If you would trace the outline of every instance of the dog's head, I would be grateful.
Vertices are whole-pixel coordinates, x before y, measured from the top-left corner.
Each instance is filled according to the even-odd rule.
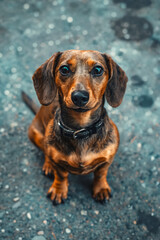
[[[33,80],[35,89],[39,100],[42,105],[49,105],[54,99],[58,90],[58,92],[60,97],[67,108],[72,109],[76,111],[83,112],[93,109],[100,104],[101,104],[103,95],[105,94],[108,103],[113,107],[118,107],[121,103],[125,92],[127,81],[127,77],[124,71],[113,61],[111,57],[105,54],[95,51],[69,50],[68,51],[60,52],[56,53],[36,70],[33,76]]]

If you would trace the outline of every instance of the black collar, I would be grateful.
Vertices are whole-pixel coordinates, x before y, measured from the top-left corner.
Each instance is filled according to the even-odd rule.
[[[104,125],[104,118],[106,114],[106,111],[104,111],[102,115],[98,121],[94,123],[90,126],[76,130],[73,130],[64,125],[61,120],[57,122],[59,123],[58,124],[61,130],[61,132],[64,136],[74,139],[85,139],[89,138],[92,134],[96,134],[96,133],[101,130]]]

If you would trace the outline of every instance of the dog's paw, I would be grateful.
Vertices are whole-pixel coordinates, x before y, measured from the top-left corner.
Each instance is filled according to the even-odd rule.
[[[67,200],[68,187],[67,185],[63,186],[62,186],[58,188],[55,187],[54,184],[49,188],[47,195],[47,197],[49,197],[52,201],[54,205],[57,205],[65,202],[66,198]]]
[[[93,198],[97,201],[103,203],[105,203],[107,199],[109,202],[109,200],[112,196],[110,191],[107,189],[101,189],[98,193],[94,194],[93,193]]]
[[[44,175],[48,176],[52,176],[53,174],[53,170],[52,165],[48,162],[45,161],[44,165],[43,166],[42,170],[44,174]]]
[[[111,189],[108,183],[106,181],[105,183],[97,184],[99,183],[94,184],[93,189],[93,198],[97,201],[102,202],[100,203],[105,203],[107,199],[109,202],[109,200],[112,196],[111,193]]]

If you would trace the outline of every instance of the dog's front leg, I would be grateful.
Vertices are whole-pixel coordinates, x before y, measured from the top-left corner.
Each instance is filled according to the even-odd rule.
[[[48,176],[52,176],[54,174],[54,170],[53,165],[50,159],[46,154],[45,157],[45,161],[43,165],[42,172],[43,170],[44,175]]]
[[[102,202],[102,203],[106,201],[106,198],[108,201],[111,196],[111,189],[108,183],[106,178],[107,176],[108,170],[111,163],[105,163],[104,165],[97,168],[94,173],[93,190],[93,198],[95,198],[95,200]]]
[[[47,194],[53,202],[53,204],[57,205],[58,204],[63,203],[66,198],[67,200],[68,188],[68,172],[57,167],[54,167],[54,180],[52,185],[49,189]]]

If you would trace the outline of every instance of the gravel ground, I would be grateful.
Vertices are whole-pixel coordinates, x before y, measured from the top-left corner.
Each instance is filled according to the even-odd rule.
[[[64,239],[87,240],[115,240],[119,239],[126,240],[160,239],[160,192],[159,188],[160,150],[160,56],[160,2],[155,0],[141,0],[137,1],[125,0],[98,0],[94,1],[84,0],[68,0],[46,1],[40,0],[18,1],[0,0],[0,96],[0,190],[0,239],[19,240],[60,240]],[[78,176],[70,175],[69,197],[65,204],[58,206],[53,206],[50,200],[46,198],[46,193],[53,180],[42,175],[42,167],[44,159],[43,154],[30,143],[27,137],[27,128],[33,116],[29,109],[24,105],[21,99],[21,90],[25,90],[33,99],[37,100],[32,83],[31,77],[35,69],[56,51],[62,51],[67,49],[91,49],[109,53],[113,58],[126,72],[129,78],[128,88],[122,105],[118,109],[113,109],[106,104],[109,115],[117,125],[120,131],[121,141],[120,147],[114,162],[110,168],[108,176],[108,181],[112,188],[113,197],[110,202],[103,205],[94,201],[91,197],[92,174],[84,176]]]

